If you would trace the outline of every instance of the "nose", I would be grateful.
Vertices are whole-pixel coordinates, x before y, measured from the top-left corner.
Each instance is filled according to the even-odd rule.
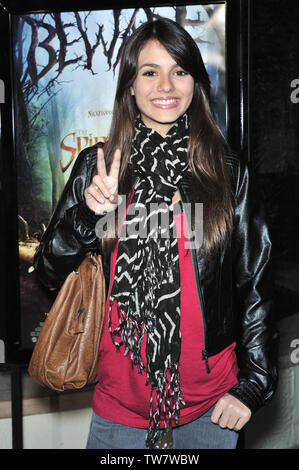
[[[174,87],[173,83],[171,79],[171,76],[167,74],[162,74],[160,77],[158,85],[158,91],[163,92],[170,92]]]

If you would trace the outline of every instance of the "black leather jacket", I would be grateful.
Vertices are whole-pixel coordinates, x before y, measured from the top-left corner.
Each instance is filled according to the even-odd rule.
[[[224,349],[237,340],[237,355],[239,370],[239,383],[228,391],[240,400],[254,412],[268,401],[273,396],[277,382],[277,349],[278,337],[277,332],[270,320],[272,293],[269,270],[271,249],[271,243],[264,219],[263,208],[255,187],[249,183],[250,173],[246,164],[233,155],[225,155],[225,161],[228,166],[235,199],[234,226],[231,243],[219,248],[212,256],[206,257],[203,249],[198,257],[195,249],[191,250],[193,266],[204,325],[204,349],[200,360],[205,360],[209,371],[208,358]],[[94,229],[98,217],[86,205],[84,199],[84,190],[90,183],[97,156],[96,145],[82,151],[76,160],[70,177],[35,255],[35,268],[40,279],[47,287],[59,287],[70,272],[79,265],[88,251],[99,250],[99,242]],[[179,188],[182,203],[187,202],[192,178],[191,174],[180,183]],[[107,287],[110,279],[110,255],[103,255],[103,261]]]

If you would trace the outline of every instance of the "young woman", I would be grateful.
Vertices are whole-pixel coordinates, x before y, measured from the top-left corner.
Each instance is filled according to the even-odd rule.
[[[149,448],[172,446],[179,448],[235,448],[239,431],[256,411],[272,397],[276,386],[276,332],[270,322],[271,292],[269,285],[269,264],[271,245],[259,198],[251,184],[248,168],[238,157],[228,152],[223,136],[215,122],[209,103],[210,82],[199,51],[194,41],[184,29],[170,20],[162,19],[142,24],[128,40],[123,50],[109,140],[104,150],[99,145],[84,150],[77,158],[70,178],[36,254],[35,267],[42,281],[49,287],[59,287],[69,272],[78,266],[88,251],[102,252],[107,285],[106,317],[99,353],[99,379],[93,395],[93,413],[87,448]],[[203,203],[203,239],[201,244],[189,245],[197,221],[198,213],[194,208]],[[114,233],[100,235],[96,227],[104,218],[118,219]],[[170,223],[167,228],[162,216],[166,211]],[[122,217],[116,217],[122,205],[124,211]]]

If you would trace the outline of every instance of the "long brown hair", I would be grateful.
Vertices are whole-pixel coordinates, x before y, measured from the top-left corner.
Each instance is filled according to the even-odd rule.
[[[178,24],[168,19],[160,19],[142,24],[127,41],[122,52],[112,120],[109,138],[105,152],[106,165],[109,171],[115,149],[120,147],[122,154],[119,181],[119,193],[127,196],[131,188],[129,182],[128,166],[136,118],[139,112],[134,99],[130,92],[130,88],[133,84],[137,75],[139,53],[149,40],[156,40],[160,42],[180,67],[192,75],[194,82],[194,95],[188,111],[190,127],[188,154],[188,162],[193,175],[193,180],[190,203],[199,202],[203,203],[203,228],[205,252],[209,253],[221,243],[227,241],[232,230],[233,207],[230,182],[224,160],[224,151],[225,139],[213,116],[210,104],[210,80],[199,50],[191,36]],[[103,247],[104,251],[109,252],[115,244],[116,237],[104,240]]]

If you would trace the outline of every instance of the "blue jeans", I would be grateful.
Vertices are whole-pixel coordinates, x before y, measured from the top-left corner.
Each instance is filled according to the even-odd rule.
[[[235,449],[237,444],[238,437],[238,433],[227,428],[223,429],[218,425],[211,422],[210,418],[214,407],[212,407],[203,415],[197,419],[184,425],[178,426],[173,428],[173,441],[175,449]],[[147,449],[145,442],[147,430],[140,428],[135,428],[123,425],[104,419],[93,413],[91,421],[90,429],[86,449]]]

